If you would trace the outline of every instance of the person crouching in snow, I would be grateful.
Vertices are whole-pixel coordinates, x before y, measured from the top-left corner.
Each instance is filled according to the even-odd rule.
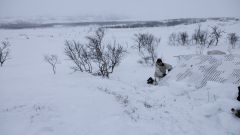
[[[166,70],[168,70],[168,72],[172,70],[172,66],[169,64],[165,63],[164,64],[160,58],[158,59],[157,60],[155,66],[155,71],[154,75],[155,79],[155,82],[157,82],[157,78],[159,80],[165,76],[166,76]]]

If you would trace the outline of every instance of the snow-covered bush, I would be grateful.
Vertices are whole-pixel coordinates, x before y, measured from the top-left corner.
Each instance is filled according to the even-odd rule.
[[[0,65],[3,66],[4,62],[8,60],[9,58],[10,48],[9,50],[10,44],[8,41],[3,41],[0,46]]]
[[[138,50],[145,63],[148,64],[154,65],[155,62],[157,57],[157,51],[156,53],[159,44],[161,40],[162,39],[158,38],[151,34],[145,33],[138,33],[140,34],[135,34],[135,40],[137,43]]]
[[[58,63],[60,62],[57,55],[45,55],[44,58],[44,60],[52,66],[53,73],[56,74],[56,64],[60,64]]]
[[[109,78],[109,74],[113,73],[114,68],[120,63],[123,56],[126,51],[125,50],[122,45],[117,44],[115,40],[114,43],[110,43],[106,45],[102,42],[104,37],[105,33],[104,29],[98,29],[96,30],[94,35],[90,36],[87,37],[88,43],[86,44],[82,44],[78,43],[75,41],[66,41],[65,44],[65,54],[73,61],[75,65],[73,68],[76,71],[86,72],[93,73],[93,67],[97,68],[96,72],[93,74],[98,75]]]
[[[233,50],[236,46],[236,44],[239,40],[239,36],[235,33],[229,33],[228,36],[228,41],[230,44]]]

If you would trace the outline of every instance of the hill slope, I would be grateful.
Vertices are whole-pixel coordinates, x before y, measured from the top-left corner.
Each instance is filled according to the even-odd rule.
[[[195,55],[196,50],[195,46],[169,46],[167,42],[169,34],[173,32],[186,31],[192,33],[197,24],[181,25],[171,27],[127,29],[107,29],[106,41],[115,39],[126,48],[128,52],[109,79],[93,76],[86,73],[78,72],[74,72],[69,68],[72,63],[68,61],[64,53],[64,40],[69,39],[84,42],[85,37],[94,31],[95,26],[81,27],[68,27],[41,29],[0,30],[0,40],[8,40],[11,44],[11,59],[6,62],[4,66],[0,68],[0,133],[6,135],[67,135],[65,134],[77,135],[81,134],[86,135],[123,135],[121,134],[131,135],[135,134],[142,135],[194,135],[236,135],[240,134],[240,121],[232,115],[230,109],[239,107],[240,103],[235,100],[237,93],[237,85],[239,85],[239,47],[231,51],[232,55],[220,56]],[[162,39],[158,51],[158,56],[175,67],[157,86],[146,84],[146,79],[154,74],[154,67],[145,65],[139,63],[140,57],[135,48],[133,39],[134,33],[147,32],[152,33]],[[226,33],[235,31],[238,35],[240,22],[225,22],[211,21],[200,24],[205,28],[214,25],[219,25]],[[44,61],[43,56],[47,54],[57,54],[62,62],[57,65],[57,74],[53,75],[51,71],[51,67]],[[204,55],[209,50],[217,49],[228,53],[226,35],[224,35],[219,43],[219,46],[207,48],[203,52]],[[179,62],[175,56],[183,55],[182,60]]]

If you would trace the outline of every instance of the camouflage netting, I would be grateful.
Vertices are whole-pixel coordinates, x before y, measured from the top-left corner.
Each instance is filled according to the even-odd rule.
[[[179,57],[180,60],[178,65],[175,68],[166,78],[168,80],[184,81],[196,87],[197,88],[201,88],[205,86],[210,81],[220,83],[225,83],[227,82],[232,83],[236,85],[240,85],[240,55],[217,55],[213,56],[205,55],[184,55]]]

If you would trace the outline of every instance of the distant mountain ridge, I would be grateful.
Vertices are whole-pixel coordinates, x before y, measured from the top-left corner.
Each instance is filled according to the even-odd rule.
[[[159,21],[124,21],[120,20],[112,21],[81,21],[75,22],[77,21],[70,22],[72,21],[66,22],[46,22],[44,23],[27,21],[20,20],[22,21],[5,22],[1,23],[0,21],[0,29],[22,29],[41,28],[47,28],[59,26],[66,27],[86,26],[93,25],[97,25],[101,27],[108,28],[131,28],[150,27],[157,27],[168,26],[185,25],[198,23],[205,22],[209,20],[222,21],[220,22],[235,21],[239,21],[239,18],[228,17],[225,17],[221,18],[186,18],[174,19],[170,19]]]

